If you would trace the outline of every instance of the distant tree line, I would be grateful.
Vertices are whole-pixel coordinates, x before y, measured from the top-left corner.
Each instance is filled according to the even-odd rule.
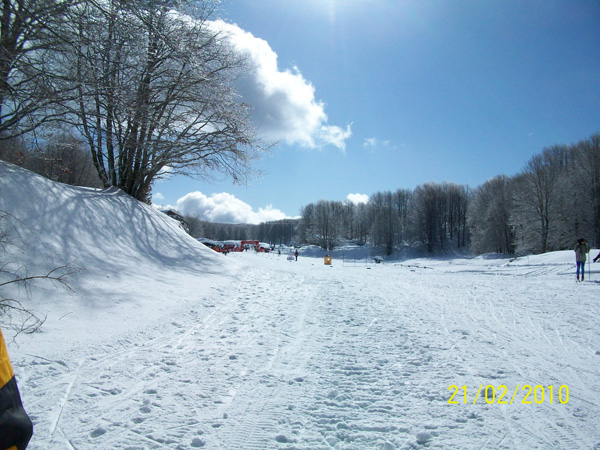
[[[584,237],[596,245],[600,244],[600,134],[596,134],[573,145],[558,145],[545,149],[530,160],[518,175],[511,177],[500,175],[486,182],[476,189],[448,182],[423,184],[412,190],[401,189],[374,193],[365,204],[322,200],[302,207],[299,236],[300,242],[318,245],[331,251],[340,242],[351,241],[383,248],[388,255],[397,250],[409,247],[435,252],[468,248],[478,254],[491,252],[512,254],[537,253],[572,248],[577,237]]]
[[[200,220],[198,217],[190,216],[184,216],[189,228],[189,233],[196,238],[202,237],[218,241],[233,240],[258,240],[262,242],[277,245],[289,245],[298,244],[298,231],[300,219],[288,219],[276,221],[265,222],[258,224],[237,224],[217,223]]]
[[[312,244],[330,250],[343,243],[349,242],[376,247],[389,255],[402,249],[413,248],[429,252],[469,250],[477,254],[488,253],[519,254],[538,253],[571,248],[578,237],[583,237],[596,246],[600,244],[600,133],[572,145],[558,145],[547,148],[531,158],[519,174],[514,176],[498,175],[476,189],[448,182],[432,182],[417,186],[414,190],[402,189],[374,193],[366,203],[359,203],[321,200],[301,207],[301,219],[266,222],[258,225],[209,223],[193,217],[185,218],[192,224],[190,233],[197,237],[206,237],[217,240],[257,239],[271,244],[300,245]]]
[[[431,182],[418,187],[413,191],[402,189],[394,191],[377,192],[370,197],[367,203],[355,204],[351,202],[321,201],[304,206],[301,210],[300,237],[302,242],[319,245],[327,250],[331,250],[339,243],[347,240],[383,248],[388,255],[398,249],[409,247],[423,247],[430,251],[466,247],[469,243],[466,217],[470,188],[452,183],[435,183]]]

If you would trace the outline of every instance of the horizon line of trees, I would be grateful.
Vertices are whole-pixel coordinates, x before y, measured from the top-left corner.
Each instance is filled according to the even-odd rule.
[[[301,219],[289,219],[258,224],[222,224],[203,221],[196,217],[186,217],[192,236],[223,240],[257,239],[263,242],[290,245],[314,244],[331,251],[336,245],[349,241],[381,248],[387,254],[406,248],[417,248],[429,252],[439,252],[468,249],[476,254],[489,253],[520,254],[540,253],[571,248],[578,237],[584,237],[593,245],[600,246],[600,133],[571,145],[556,145],[545,149],[530,159],[520,173],[514,176],[498,175],[477,188],[446,182],[431,182],[418,186],[414,190],[402,189],[374,193],[365,204],[323,200],[301,207]],[[22,166],[56,181],[76,185],[100,187],[89,153],[69,135],[62,135],[63,145],[51,145],[33,150],[7,153],[0,148],[0,158]]]
[[[191,236],[195,238],[208,238],[216,241],[237,240],[257,240],[275,245],[285,245],[298,244],[298,235],[299,219],[286,219],[275,221],[263,222],[259,224],[240,224],[218,223],[201,220],[199,217],[189,216],[183,216],[188,226],[188,231]]]
[[[329,250],[344,240],[384,248],[387,254],[408,247],[434,252],[470,248],[475,254],[490,253],[523,254],[545,252],[572,248],[577,238],[583,237],[595,245],[600,245],[600,133],[571,145],[556,145],[545,149],[531,158],[520,173],[514,176],[498,175],[477,188],[446,182],[431,182],[418,186],[413,190],[402,189],[374,193],[365,204],[322,200],[304,206],[301,210],[302,219],[299,226],[299,238],[302,243],[315,244]]]
[[[432,182],[419,186],[413,191],[406,189],[378,192],[371,195],[367,203],[355,204],[349,201],[344,202],[323,200],[304,206],[301,210],[301,219],[299,228],[300,242],[317,245],[325,249],[330,250],[343,241],[352,241],[362,245],[366,244],[383,249],[388,256],[396,250],[409,247],[425,249],[429,252],[466,248],[469,243],[467,223],[467,210],[470,192],[470,187],[447,182],[440,183]]]

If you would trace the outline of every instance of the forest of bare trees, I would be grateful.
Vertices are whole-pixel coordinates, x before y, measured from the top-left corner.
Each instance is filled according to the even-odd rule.
[[[302,207],[299,233],[301,242],[318,245],[330,251],[340,242],[350,241],[382,248],[388,256],[396,250],[408,247],[422,247],[431,252],[448,248],[465,248],[468,243],[466,217],[470,188],[450,183],[428,183],[418,187],[413,191],[402,189],[391,191],[378,192],[372,195],[367,203],[355,204],[350,202],[322,201]]]
[[[388,255],[405,248],[416,248],[431,252],[444,252],[470,248],[474,253],[497,253],[516,254],[537,253],[572,248],[577,238],[583,237],[595,245],[600,245],[600,134],[596,134],[573,145],[557,145],[546,149],[531,158],[519,174],[512,177],[500,175],[486,182],[476,189],[447,182],[431,182],[418,186],[413,190],[400,189],[396,191],[375,192],[365,204],[321,200],[304,206],[301,211],[302,220],[299,226],[299,241],[331,250],[338,243],[350,241],[382,248]]]

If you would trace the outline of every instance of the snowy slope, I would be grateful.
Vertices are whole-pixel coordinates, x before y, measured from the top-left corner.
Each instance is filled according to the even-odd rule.
[[[9,261],[14,267],[24,267],[28,275],[45,274],[56,268],[62,268],[55,273],[74,273],[66,279],[72,291],[50,283],[37,282],[27,303],[41,317],[47,316],[44,331],[60,331],[60,342],[70,346],[82,341],[96,341],[99,336],[107,334],[105,319],[110,321],[110,333],[125,333],[136,327],[139,311],[143,310],[154,319],[158,319],[163,312],[175,307],[180,300],[171,293],[182,290],[182,295],[196,295],[198,287],[187,286],[190,277],[196,277],[200,285],[215,272],[226,272],[225,260],[190,237],[178,227],[177,222],[149,206],[136,201],[118,190],[102,190],[74,187],[56,183],[27,171],[0,161],[0,211],[10,214],[8,229],[10,234]],[[16,292],[9,293],[22,299],[28,293]]]
[[[55,263],[70,262],[84,269],[71,281],[73,292],[46,286],[33,287],[29,304],[49,317],[41,333],[19,336],[9,346],[25,405],[36,425],[31,449],[109,450],[116,449],[310,450],[419,449],[599,449],[600,439],[600,264],[592,266],[591,281],[576,284],[571,251],[511,260],[496,258],[422,258],[378,264],[350,264],[337,258],[330,268],[319,258],[301,254],[297,262],[275,254],[234,253],[224,257],[208,251],[181,233],[170,219],[115,192],[92,191],[59,185],[0,163],[0,207],[19,218],[22,243],[13,256],[40,270],[51,256]],[[481,385],[496,392],[493,404],[477,393]]]

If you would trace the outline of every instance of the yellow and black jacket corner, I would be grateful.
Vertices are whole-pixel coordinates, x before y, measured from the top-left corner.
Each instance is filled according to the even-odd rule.
[[[14,374],[8,355],[6,345],[0,328],[0,450],[25,450],[31,438],[33,430],[32,422],[26,413],[23,407]]]

